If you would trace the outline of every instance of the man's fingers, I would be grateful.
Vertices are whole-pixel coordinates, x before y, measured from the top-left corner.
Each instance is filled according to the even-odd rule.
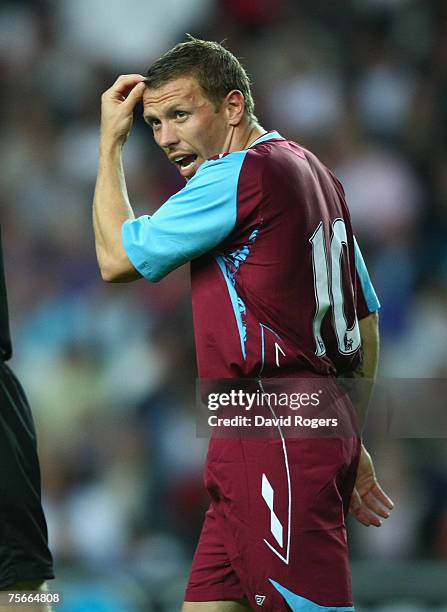
[[[372,491],[374,494],[379,500],[383,505],[391,510],[394,508],[394,503],[385,493],[378,483],[376,483],[373,488]]]
[[[380,519],[363,505],[359,507],[350,510],[356,519],[361,523],[366,526],[372,525],[377,527],[381,526],[382,523]]]
[[[105,100],[110,99],[122,102],[124,102],[129,94],[135,87],[139,83],[143,83],[145,78],[141,75],[135,74],[129,75],[121,75],[109,89],[104,92],[103,97]]]
[[[368,526],[373,525],[371,526],[379,527],[382,525],[382,521],[374,514],[368,510],[364,507],[363,506],[361,513],[363,520],[363,524]]]
[[[358,486],[357,489],[362,499],[368,492],[372,492],[375,497],[387,508],[391,511],[394,507],[394,502],[388,497],[375,479],[371,482],[365,482]]]
[[[127,75],[120,75],[110,89],[125,96],[137,83],[144,81],[145,77],[139,74],[129,74]]]
[[[145,87],[144,82],[140,82],[135,85],[126,98],[125,103],[129,108],[133,109],[139,100],[141,100]]]
[[[364,509],[361,498],[357,490],[354,489],[351,497],[349,510],[357,520],[366,526],[370,526],[370,521],[367,514]]]
[[[369,492],[363,497],[363,501],[367,508],[372,511],[376,514],[384,518],[388,518],[390,515],[389,510],[384,507],[382,503],[380,503],[373,493],[374,492]]]
[[[366,508],[364,505],[356,506],[350,505],[350,511],[352,515],[362,524],[366,526],[373,525],[379,527],[381,523],[380,519]]]
[[[382,523],[377,514],[385,518],[384,511],[379,505],[378,509],[381,511],[376,513],[375,507],[377,503],[371,504],[370,498],[366,504],[365,498],[362,499],[357,489],[354,489],[351,497],[349,510],[360,523],[366,526],[372,525],[378,527],[380,527]]]
[[[354,488],[351,496],[349,510],[353,513],[359,511],[362,505],[362,501],[360,496],[356,488]]]

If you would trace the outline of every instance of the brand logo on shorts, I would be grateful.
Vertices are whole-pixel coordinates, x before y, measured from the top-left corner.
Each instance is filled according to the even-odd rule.
[[[262,606],[266,598],[266,596],[260,595],[255,595],[255,600],[257,605]]]

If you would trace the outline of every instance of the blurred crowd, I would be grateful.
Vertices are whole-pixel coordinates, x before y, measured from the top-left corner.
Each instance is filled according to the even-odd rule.
[[[445,378],[447,369],[447,1],[443,0],[162,0],[4,0],[0,9],[1,130],[3,135],[0,206],[15,354],[13,365],[27,389],[38,427],[45,505],[57,566],[128,572],[150,581],[174,575],[190,560],[207,502],[200,476],[206,441],[195,437],[195,363],[187,266],[178,270],[154,287],[142,280],[132,285],[107,285],[101,281],[96,264],[91,223],[91,206],[97,162],[100,94],[122,73],[144,73],[151,62],[188,33],[223,42],[242,60],[252,78],[257,117],[267,130],[275,129],[314,151],[342,180],[352,214],[355,231],[381,302],[382,357],[380,375],[387,378]],[[447,558],[447,446],[443,439],[415,440],[383,438],[371,440],[381,481],[398,506],[389,524],[376,531],[353,527],[353,558]],[[177,173],[153,144],[151,132],[138,115],[124,155],[130,198],[138,214],[150,213],[182,185]]]

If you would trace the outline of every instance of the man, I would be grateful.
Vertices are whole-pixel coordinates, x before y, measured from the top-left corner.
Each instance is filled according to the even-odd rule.
[[[46,523],[41,504],[40,474],[36,443],[36,437],[32,415],[24,392],[19,382],[6,363],[11,357],[12,353],[5,281],[0,236],[0,590],[9,592],[39,590],[45,590],[45,580],[53,577],[52,557],[48,548]],[[27,604],[27,609],[36,611],[47,610],[48,606]],[[0,604],[0,610],[10,609]],[[17,610],[17,604],[10,608]]]
[[[93,212],[97,256],[103,280],[122,283],[144,277],[155,283],[176,267],[191,260],[193,310],[199,375],[200,379],[257,379],[261,388],[265,378],[321,378],[331,384],[339,374],[374,377],[378,363],[377,301],[353,235],[341,185],[312,154],[274,132],[266,132],[256,120],[248,76],[236,58],[219,44],[190,38],[164,54],[143,75],[122,75],[102,97],[100,157]],[[376,482],[370,457],[363,448],[354,490],[361,443],[357,437],[285,440],[281,432],[281,440],[212,439],[207,459],[206,483],[212,499],[195,556],[183,608],[184,612],[235,612],[246,609],[283,610],[352,610],[344,517],[351,499],[351,511],[362,523],[380,525],[379,516],[387,517],[392,504]],[[188,183],[153,214],[135,219],[126,191],[121,152],[132,125],[134,107],[142,99],[145,121],[151,126],[155,140]],[[350,405],[336,400],[338,408],[346,412]],[[363,342],[363,367],[360,357]]]

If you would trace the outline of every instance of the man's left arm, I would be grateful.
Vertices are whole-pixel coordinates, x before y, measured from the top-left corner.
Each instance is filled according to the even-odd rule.
[[[102,94],[101,105],[101,128],[99,164],[93,206],[93,223],[97,258],[102,277],[106,282],[126,282],[138,279],[140,275],[128,258],[122,244],[121,229],[124,222],[135,217],[129,202],[122,163],[122,150],[132,127],[134,107],[141,99],[145,87],[142,75],[121,75],[111,88]]]
[[[352,374],[358,381],[354,389],[355,395],[355,406],[357,414],[359,430],[363,429],[375,379],[377,374],[379,354],[379,339],[378,312],[380,308],[380,303],[373,286],[361,252],[355,237],[354,238],[356,293],[356,310],[359,323],[362,351],[362,361]]]
[[[357,303],[363,358],[361,364],[354,373],[354,377],[359,380],[358,389],[358,401],[356,407],[360,422],[359,427],[363,427],[375,380],[377,375],[379,355],[379,322],[378,311],[380,305],[356,240],[355,246],[356,271],[358,282]],[[381,487],[377,479],[372,459],[362,442],[358,471],[355,485],[350,502],[350,511],[359,522],[366,526],[372,525],[378,527],[382,524],[382,519],[389,517],[394,505],[392,501]]]

